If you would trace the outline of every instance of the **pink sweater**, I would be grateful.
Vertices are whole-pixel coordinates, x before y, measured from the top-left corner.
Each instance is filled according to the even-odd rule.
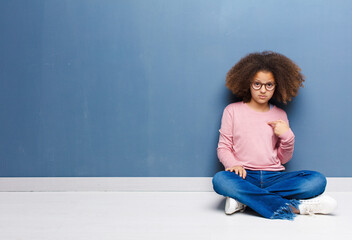
[[[274,133],[273,129],[267,122],[281,119],[288,123],[287,115],[283,110],[275,106],[267,112],[257,112],[253,110],[246,104],[242,102],[228,104],[223,113],[221,124],[219,141],[217,150],[218,158],[226,168],[237,166],[242,166],[246,169],[253,170],[281,171],[285,169],[283,165],[290,160],[293,154],[295,137],[291,129],[278,137]]]

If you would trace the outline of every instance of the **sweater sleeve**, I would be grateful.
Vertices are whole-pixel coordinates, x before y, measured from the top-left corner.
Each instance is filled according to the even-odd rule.
[[[282,164],[285,164],[286,163],[292,158],[294,149],[295,137],[295,136],[291,129],[289,129],[289,130],[279,136],[280,142],[279,141],[278,152],[278,157],[280,160]]]
[[[233,151],[233,132],[232,134],[234,121],[233,116],[233,111],[229,111],[229,107],[226,107],[223,113],[221,124],[219,140],[217,150],[217,154],[220,161],[224,166],[226,168],[224,169],[236,166],[242,166],[242,165],[235,157]]]

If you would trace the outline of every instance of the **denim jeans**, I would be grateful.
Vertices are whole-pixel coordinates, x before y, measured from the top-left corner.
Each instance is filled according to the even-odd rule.
[[[216,173],[212,180],[215,192],[226,197],[231,197],[248,206],[261,215],[266,218],[275,219],[287,219],[292,220],[295,216],[291,207],[298,208],[300,202],[297,200],[311,198],[322,194],[325,190],[326,184],[326,180],[325,176],[318,172],[312,171],[297,171],[293,172],[271,171],[255,171],[247,170],[247,175],[245,180],[233,172],[223,171]]]

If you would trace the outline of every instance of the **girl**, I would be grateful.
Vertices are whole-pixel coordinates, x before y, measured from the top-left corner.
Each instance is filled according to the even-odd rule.
[[[287,219],[291,220],[298,214],[312,214],[316,213],[327,214],[333,211],[337,205],[335,200],[327,196],[319,196],[325,191],[326,179],[320,172],[310,171],[283,172],[284,168],[283,164],[287,163],[291,158],[293,153],[295,137],[289,125],[286,113],[281,109],[268,102],[272,99],[285,104],[298,94],[299,87],[303,86],[304,78],[299,67],[290,59],[280,54],[272,52],[251,53],[240,60],[236,65],[231,68],[226,77],[226,86],[238,97],[243,98],[242,102],[229,104],[224,110],[221,123],[220,134],[217,152],[219,159],[225,167],[225,171],[218,172],[213,178],[213,188],[217,193],[226,197],[225,214],[231,214],[238,211],[243,211],[247,205],[265,218],[276,219]]]

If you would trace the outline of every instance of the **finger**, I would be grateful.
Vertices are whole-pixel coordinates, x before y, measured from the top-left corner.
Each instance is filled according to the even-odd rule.
[[[239,176],[242,177],[242,169],[239,169]]]
[[[272,122],[267,122],[267,124],[273,127],[275,127],[277,123],[276,121],[270,121]]]
[[[245,179],[247,175],[247,173],[245,169],[244,170],[243,179]]]
[[[280,123],[282,123],[286,125],[288,125],[288,123],[286,121],[282,120],[280,120]]]
[[[235,169],[235,172],[238,176],[238,169]]]

